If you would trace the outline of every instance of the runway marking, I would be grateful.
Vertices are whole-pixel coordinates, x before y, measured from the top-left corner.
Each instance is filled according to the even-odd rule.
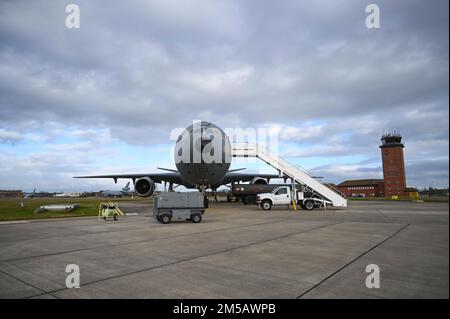
[[[350,265],[378,247],[392,238],[405,229],[411,225],[407,224],[399,229],[389,236],[377,244],[358,256],[343,266],[338,269],[315,285],[299,295],[296,299],[299,299],[313,290],[332,277]]]
[[[202,258],[224,253],[231,251],[240,249],[273,241],[301,234],[320,229],[335,226],[346,222],[340,222],[318,226],[310,229],[292,233],[261,241],[255,242],[250,243],[231,248],[229,248],[219,251],[209,253],[204,255],[191,257],[172,262],[151,267],[117,275],[88,282],[83,284],[83,286],[87,286],[93,284],[109,280],[128,276],[168,266],[170,266]],[[69,289],[67,288],[63,288],[45,292],[51,294]],[[30,296],[26,298],[26,299],[42,295],[44,294],[37,294],[39,295]]]
[[[0,269],[0,273],[4,274],[4,275],[9,277],[35,289],[42,292],[41,294],[25,297],[25,299],[27,299],[35,296],[39,296],[45,294],[46,294],[45,291],[32,284],[29,283],[8,273],[7,273]],[[57,297],[55,295],[54,297],[59,299],[61,299]]]

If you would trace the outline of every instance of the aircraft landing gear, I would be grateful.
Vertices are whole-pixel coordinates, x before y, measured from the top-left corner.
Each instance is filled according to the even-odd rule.
[[[204,207],[205,209],[209,207],[209,201],[206,194],[206,186],[204,185],[201,186],[197,185],[197,189],[203,194],[204,198]]]

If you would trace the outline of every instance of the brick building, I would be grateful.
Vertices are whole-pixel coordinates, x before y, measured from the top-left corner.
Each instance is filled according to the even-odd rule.
[[[384,196],[384,184],[382,179],[364,179],[360,180],[347,180],[336,186],[340,191],[343,194],[347,197],[375,197]]]

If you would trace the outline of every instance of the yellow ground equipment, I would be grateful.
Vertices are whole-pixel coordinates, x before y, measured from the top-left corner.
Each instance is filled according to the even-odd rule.
[[[118,220],[119,216],[123,216],[124,214],[119,208],[118,203],[109,202],[107,203],[100,203],[99,208],[98,220],[102,219],[106,221],[108,218],[112,218],[116,221]]]

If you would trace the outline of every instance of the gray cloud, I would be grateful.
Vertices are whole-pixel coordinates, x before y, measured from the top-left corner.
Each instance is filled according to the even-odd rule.
[[[173,128],[186,126],[196,119],[210,120],[223,127],[280,127],[280,138],[292,146],[286,154],[292,157],[319,157],[332,163],[335,156],[360,155],[366,158],[357,171],[340,168],[332,165],[321,173],[339,178],[364,176],[365,165],[379,164],[379,139],[384,130],[399,129],[404,136],[410,181],[416,185],[426,185],[431,178],[413,167],[430,159],[428,172],[444,186],[449,182],[442,163],[448,162],[448,1],[378,1],[381,11],[381,29],[369,30],[364,26],[366,4],[352,1],[282,1],[272,2],[250,1],[111,1],[106,5],[99,1],[76,1],[81,7],[81,29],[68,31],[64,26],[66,2],[40,1],[3,1],[0,5],[0,143],[16,143],[33,140],[37,143],[52,143],[67,124],[83,133],[93,129],[108,129],[111,138],[132,145],[152,145],[169,142],[169,133]],[[72,162],[65,167],[58,167],[58,171],[86,169],[85,162]]]
[[[22,138],[21,134],[13,131],[9,131],[2,129],[0,129],[0,143],[12,143],[10,144],[16,143],[22,140]]]

